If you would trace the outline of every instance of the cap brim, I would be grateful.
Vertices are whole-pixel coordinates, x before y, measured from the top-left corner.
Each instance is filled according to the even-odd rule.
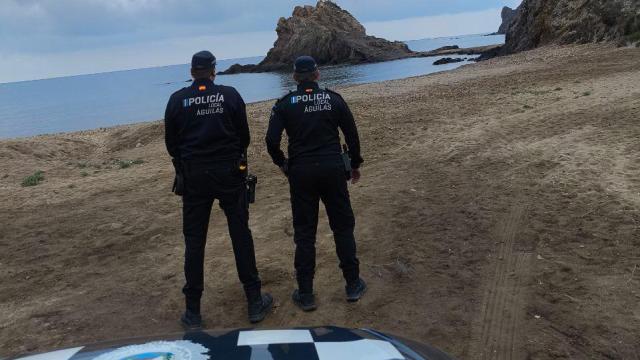
[[[192,66],[192,69],[199,70],[205,70],[214,69],[215,67],[215,65],[207,66],[199,65],[197,66]]]
[[[294,69],[294,73],[301,74],[311,73],[317,71],[318,69],[318,67],[314,67],[316,68],[300,70]]]

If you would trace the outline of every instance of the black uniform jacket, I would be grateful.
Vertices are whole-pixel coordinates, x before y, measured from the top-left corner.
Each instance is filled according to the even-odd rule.
[[[170,97],[165,114],[165,139],[167,150],[172,157],[179,160],[214,161],[237,159],[245,152],[250,142],[250,135],[247,120],[245,103],[239,94],[234,88],[215,84],[210,80],[195,80],[192,85],[176,92]]]
[[[293,162],[332,156],[341,154],[340,134],[338,129],[342,130],[351,155],[353,169],[357,169],[363,161],[360,152],[360,144],[357,129],[352,113],[343,98],[337,93],[327,89],[321,89],[315,81],[299,84],[296,91],[290,93],[277,101],[272,111],[266,138],[268,152],[276,165],[283,166],[286,159],[284,154],[280,147],[283,130],[286,130],[289,144],[288,149],[289,161]]]

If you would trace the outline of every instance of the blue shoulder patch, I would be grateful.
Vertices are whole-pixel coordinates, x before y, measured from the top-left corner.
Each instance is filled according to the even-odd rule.
[[[274,110],[277,106],[277,105],[286,100],[294,93],[296,92],[294,91],[290,91],[290,92],[283,96],[279,99],[276,102],[273,107]]]

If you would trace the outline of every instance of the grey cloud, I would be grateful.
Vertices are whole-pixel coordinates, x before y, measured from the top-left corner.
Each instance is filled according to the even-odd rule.
[[[122,34],[143,35],[153,33],[162,36],[179,35],[189,32],[194,28],[201,28],[221,33],[273,30],[275,23],[280,16],[288,16],[295,5],[314,4],[315,0],[280,0],[274,1],[252,0],[47,0],[3,0],[3,4],[0,8],[0,32],[3,36],[14,35],[43,34],[65,36],[90,37],[111,36]],[[376,21],[398,19],[415,16],[422,16],[480,10],[499,7],[515,0],[394,0],[337,0],[339,4],[352,12],[362,21]]]
[[[316,0],[76,0],[0,0],[0,81],[44,77],[177,63],[184,61],[184,54],[206,47],[215,47],[218,54],[228,57],[250,56],[265,53],[275,37],[274,29],[279,17],[290,15],[294,5],[315,4]],[[517,6],[521,0],[335,0],[339,5],[351,12],[364,23],[379,22],[375,34],[385,35],[384,21],[500,8],[504,5]],[[417,28],[426,36],[444,31],[463,32],[470,27],[453,21],[441,26],[429,23]],[[438,26],[439,32],[431,31],[430,26]],[[16,75],[14,69],[28,75]],[[407,35],[403,33],[398,39],[407,39]],[[218,42],[207,41],[202,37],[208,37]]]
[[[273,31],[279,17],[290,15],[294,5],[315,4],[316,0],[141,0],[0,0],[0,56],[23,54],[29,55],[61,53],[139,44],[170,39],[187,39],[191,37],[262,31]],[[504,5],[517,5],[521,0],[336,0],[338,4],[350,11],[362,22],[381,21],[432,15],[450,14],[494,8]]]

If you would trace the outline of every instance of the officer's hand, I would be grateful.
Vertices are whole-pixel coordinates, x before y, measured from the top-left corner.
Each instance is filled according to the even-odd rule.
[[[352,183],[353,184],[354,184],[358,183],[361,177],[361,174],[359,169],[352,169],[351,173]]]
[[[286,176],[284,177],[288,177],[289,166],[288,159],[285,159],[283,164],[280,167],[281,172]]]

